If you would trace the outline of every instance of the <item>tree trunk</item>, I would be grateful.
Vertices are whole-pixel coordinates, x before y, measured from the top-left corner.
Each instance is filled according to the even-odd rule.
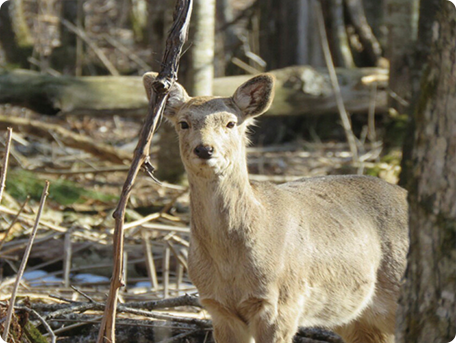
[[[409,163],[412,159],[412,149],[414,142],[414,122],[413,118],[416,105],[419,101],[421,91],[420,87],[423,73],[427,68],[431,51],[433,30],[432,27],[436,21],[438,9],[440,8],[441,0],[420,0],[419,9],[418,27],[417,29],[418,35],[413,52],[413,59],[409,75],[410,79],[402,81],[409,83],[409,88],[411,91],[412,96],[410,99],[411,106],[408,107],[409,123],[404,141],[403,156],[401,166],[402,170],[399,184],[405,187],[407,181],[413,177],[413,166]],[[398,81],[401,77],[394,74],[403,72],[398,68],[394,71],[390,69],[390,77],[394,77]]]
[[[32,54],[33,46],[33,41],[22,13],[22,10],[19,11],[18,6],[23,3],[19,2],[8,1],[2,4],[0,12],[0,44],[4,52],[7,63],[20,66],[22,68],[28,68],[30,65],[27,59]],[[17,35],[15,30],[19,30],[18,25],[15,21],[20,19],[22,22],[22,34],[20,31]]]
[[[378,66],[382,54],[381,47],[377,39],[373,33],[371,28],[367,20],[364,9],[363,4],[361,0],[345,0],[348,16],[355,30],[364,49],[364,51],[368,60],[368,66]]]
[[[187,71],[186,76],[182,82],[191,96],[212,95],[212,85],[214,74],[214,46],[215,24],[215,0],[195,0],[192,15],[191,23],[193,30],[191,34],[192,45],[190,47],[190,57],[186,62]],[[185,171],[179,155],[179,151],[178,144],[176,144],[177,136],[173,127],[168,123],[164,123],[160,132],[160,149],[158,155],[158,165],[157,174],[158,178],[166,181],[175,183],[181,181],[184,175]]]
[[[411,244],[398,317],[397,342],[431,343],[450,342],[456,337],[456,280],[455,276],[456,256],[456,79],[456,20],[454,7],[449,1],[441,4],[442,9],[433,22],[432,48],[429,65],[423,76],[421,87],[421,95],[414,114],[415,129],[411,160],[406,161],[413,172],[409,174],[408,182],[410,209],[410,232]]]
[[[266,61],[268,70],[286,67],[297,64],[297,48],[299,43],[298,30],[298,19],[300,11],[303,7],[295,0],[284,1],[282,0],[259,0],[260,12],[260,56]]]
[[[215,31],[215,0],[195,0],[192,21],[193,26],[192,45],[190,49],[191,56],[189,68],[189,79],[186,80],[185,85],[190,95],[195,96],[199,96],[212,95],[212,84],[214,73],[214,49],[215,43],[214,39]]]
[[[330,42],[333,59],[336,66],[340,67],[351,68],[355,67],[346,30],[344,15],[343,0],[330,0],[329,12],[330,12],[328,24],[330,28],[329,33],[331,38],[332,38]]]
[[[389,0],[388,7],[389,22],[388,33],[388,45],[387,56],[390,62],[390,70],[389,89],[393,92],[393,96],[389,98],[389,105],[400,113],[407,113],[409,104],[411,100],[411,94],[412,90],[411,83],[411,70],[413,62],[414,50],[414,44],[416,41],[416,33],[412,29],[417,26],[412,22],[419,20],[413,13],[415,7],[414,4],[419,0]]]
[[[151,60],[149,61],[154,70],[160,70],[160,65],[164,50],[167,34],[172,24],[172,15],[175,4],[175,0],[163,0],[159,1],[153,0],[148,0],[149,21],[149,39],[153,52]],[[159,129],[159,144],[160,148],[157,154],[157,165],[156,176],[161,180],[165,180],[171,182],[179,182],[183,175],[184,169],[179,154],[179,148],[177,143],[177,137],[174,128],[164,120]]]

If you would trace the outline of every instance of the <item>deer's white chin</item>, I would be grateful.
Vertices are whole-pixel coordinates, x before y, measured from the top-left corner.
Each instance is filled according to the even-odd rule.
[[[223,174],[225,170],[227,165],[226,161],[222,158],[218,157],[213,157],[207,160],[198,158],[193,158],[191,161],[191,166],[187,166],[187,169],[189,169],[196,173],[198,176],[211,177],[218,175]]]

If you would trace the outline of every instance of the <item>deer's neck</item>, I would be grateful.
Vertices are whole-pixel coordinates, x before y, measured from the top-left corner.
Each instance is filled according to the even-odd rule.
[[[256,197],[253,189],[249,182],[246,161],[239,161],[231,166],[223,175],[218,175],[208,179],[189,174],[191,207],[192,213],[192,229],[194,234],[209,235],[220,235],[236,232],[246,232],[252,228],[251,224],[261,210],[261,206]]]

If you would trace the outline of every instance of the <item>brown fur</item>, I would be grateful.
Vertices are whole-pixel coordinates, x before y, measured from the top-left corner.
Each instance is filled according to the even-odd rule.
[[[334,329],[349,343],[393,343],[396,305],[400,281],[405,268],[408,245],[406,192],[401,188],[372,177],[356,176],[333,176],[304,179],[278,186],[267,183],[249,183],[245,150],[247,127],[254,117],[266,111],[272,100],[273,78],[266,74],[254,78],[239,87],[232,98],[190,98],[182,87],[176,83],[169,100],[165,116],[175,124],[179,137],[181,156],[187,170],[191,190],[192,232],[189,260],[189,272],[192,280],[199,290],[201,302],[212,315],[216,343],[291,343],[298,326],[318,326]],[[213,147],[213,155],[208,159],[199,158],[193,150],[200,145]],[[151,84],[152,74],[144,77],[146,87]],[[189,128],[181,128],[184,121]],[[237,123],[231,129],[230,121]]]

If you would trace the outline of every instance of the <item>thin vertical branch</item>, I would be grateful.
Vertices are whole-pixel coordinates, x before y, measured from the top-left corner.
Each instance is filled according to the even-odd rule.
[[[140,133],[138,143],[135,149],[132,163],[126,179],[124,183],[118,205],[113,215],[115,219],[115,227],[113,247],[114,263],[110,289],[98,337],[96,343],[115,343],[115,321],[118,293],[123,283],[122,276],[125,214],[126,209],[137,174],[142,166],[149,170],[154,170],[149,161],[150,144],[158,123],[161,118],[168,97],[169,91],[177,78],[178,67],[183,46],[187,39],[189,23],[193,5],[193,0],[177,0],[174,15],[174,22],[166,42],[166,47],[162,61],[162,69],[153,84],[154,94],[150,94],[149,110],[148,115]]]
[[[348,113],[346,111],[336,73],[329,46],[321,4],[319,0],[314,0],[314,4],[321,43],[326,63],[333,89],[342,123],[349,146],[352,156],[353,161],[358,161],[358,150],[355,136],[352,130],[351,124]]]
[[[69,282],[71,266],[72,252],[72,243],[71,241],[72,231],[71,229],[65,234],[64,241],[64,255],[63,269],[64,286],[69,288],[70,282]]]
[[[163,252],[162,262],[163,268],[162,266],[163,284],[163,298],[168,298],[169,294],[169,285],[170,253],[170,248],[166,241],[165,243],[164,241]]]
[[[143,229],[142,234],[144,252],[146,260],[146,266],[148,273],[149,278],[151,285],[152,290],[157,290],[158,288],[158,280],[154,261],[153,256],[151,245],[149,240],[149,236]]]
[[[7,128],[7,136],[5,150],[5,154],[3,160],[3,167],[1,175],[0,186],[0,204],[2,199],[4,188],[5,188],[7,171],[8,166],[10,149],[12,138],[12,128]]]
[[[8,228],[5,233],[4,237],[1,242],[0,245],[0,252],[2,248],[8,237],[11,230],[18,220],[20,216],[28,202],[30,198],[30,196],[27,196],[25,201],[24,202],[21,206],[19,210]]]
[[[4,341],[8,341],[9,330],[12,318],[14,307],[15,302],[19,285],[26,267],[30,254],[36,235],[38,229],[39,223],[44,207],[46,199],[48,195],[49,185],[49,181],[46,181],[45,186],[42,193],[40,202],[39,207],[35,221],[22,261],[17,275],[10,300],[5,323],[4,327],[4,331],[2,337]]]
[[[371,142],[371,143],[376,141],[375,122],[375,110],[376,106],[377,86],[377,82],[374,82],[371,86],[369,110],[368,113],[368,137]]]

